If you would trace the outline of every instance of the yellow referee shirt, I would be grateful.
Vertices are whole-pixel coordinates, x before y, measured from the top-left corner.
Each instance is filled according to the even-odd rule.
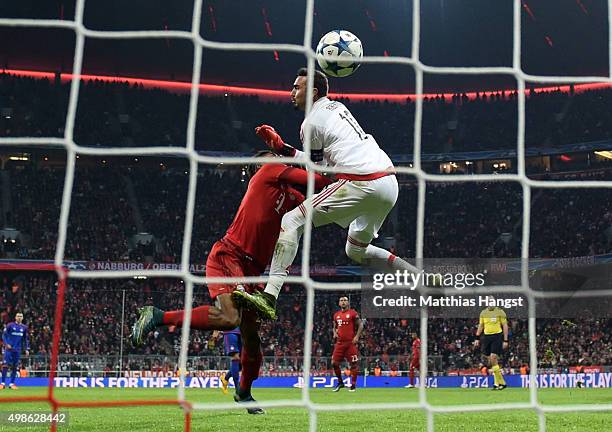
[[[496,306],[494,309],[485,308],[480,314],[480,318],[479,322],[483,325],[485,335],[497,334],[502,332],[502,325],[507,322],[507,318],[504,310]]]

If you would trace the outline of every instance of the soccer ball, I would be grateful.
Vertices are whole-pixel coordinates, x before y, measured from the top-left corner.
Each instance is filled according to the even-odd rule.
[[[348,31],[344,30],[333,30],[324,35],[319,42],[316,51],[316,55],[317,61],[321,69],[328,75],[334,77],[345,77],[354,73],[360,65],[360,61],[363,55],[363,48],[361,42],[355,35]],[[334,56],[341,57],[341,60],[328,60]]]

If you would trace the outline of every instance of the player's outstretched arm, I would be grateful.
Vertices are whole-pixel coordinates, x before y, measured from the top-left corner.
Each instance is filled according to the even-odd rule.
[[[303,152],[299,151],[292,146],[284,142],[280,136],[272,126],[264,124],[255,128],[256,135],[261,138],[272,151],[278,155],[292,157],[303,157]]]
[[[277,154],[283,156],[294,157],[297,159],[305,159],[305,153],[284,142],[278,133],[271,125],[262,125],[255,128],[256,135],[261,138],[272,151]],[[311,158],[314,163],[323,161],[323,152],[319,145],[314,145],[314,141],[316,141],[313,136],[313,146],[311,150]]]
[[[307,173],[305,170],[298,168],[288,167],[279,175],[279,180],[293,185],[297,185],[306,186],[308,179]],[[319,190],[333,182],[328,178],[323,176],[317,173],[314,173],[315,181],[315,189]]]

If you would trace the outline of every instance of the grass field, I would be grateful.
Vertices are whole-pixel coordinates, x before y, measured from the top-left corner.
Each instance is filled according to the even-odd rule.
[[[69,425],[58,430],[65,431],[108,431],[117,432],[158,431],[163,432],[183,430],[184,417],[181,408],[168,406],[149,407],[77,408],[65,409],[69,414]],[[269,408],[265,416],[250,416],[241,408],[225,411],[194,411],[192,421],[192,431],[229,431],[268,432],[272,431],[295,432],[308,430],[309,419],[307,410],[300,408]],[[364,431],[426,431],[426,414],[420,410],[388,410],[368,411],[354,408],[344,412],[317,412],[318,430],[323,432]],[[538,427],[537,415],[530,410],[478,413],[436,414],[434,418],[436,431],[536,431]],[[529,402],[528,389],[509,389],[497,393],[486,389],[428,389],[428,400],[433,405],[450,405],[519,402]],[[340,404],[378,402],[417,402],[418,389],[376,389],[372,388],[349,393],[345,390],[334,394],[330,389],[314,389],[311,394],[314,402],[322,404]],[[56,389],[56,396],[60,401],[162,399],[177,397],[175,389],[92,389]],[[582,412],[546,414],[547,429],[554,432],[573,431],[603,432],[611,430],[612,412]],[[541,403],[560,405],[569,404],[612,403],[612,389],[540,389],[539,394]],[[301,399],[301,389],[254,389],[254,395],[258,400]],[[192,402],[231,402],[231,395],[224,395],[217,389],[187,390],[188,400]],[[1,403],[0,411],[4,413],[18,411],[50,411],[47,403]],[[0,399],[18,396],[43,396],[44,388],[21,388],[16,391],[0,390]],[[49,428],[41,426],[25,426],[11,427],[0,423],[0,431],[43,431]]]

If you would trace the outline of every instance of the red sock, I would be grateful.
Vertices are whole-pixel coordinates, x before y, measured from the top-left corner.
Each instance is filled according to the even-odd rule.
[[[241,392],[246,392],[250,393],[252,384],[258,377],[263,357],[260,349],[254,353],[249,352],[248,347],[243,346],[241,354],[241,361],[242,371],[240,379],[240,388]]]
[[[335,374],[338,379],[338,384],[342,384],[343,383],[341,371],[339,365],[333,365],[333,367]]]
[[[353,387],[356,386],[357,382],[358,371],[358,367],[356,364],[351,366],[351,373],[352,379],[351,384]]]
[[[208,315],[209,306],[205,305],[206,306],[200,306],[192,309],[191,324],[191,329],[206,330],[210,329]],[[163,324],[166,325],[182,326],[183,320],[184,310],[178,310],[176,311],[172,311],[164,312],[163,319]]]
[[[410,384],[413,385],[414,385],[415,375],[415,370],[414,368],[410,368],[409,370]]]

